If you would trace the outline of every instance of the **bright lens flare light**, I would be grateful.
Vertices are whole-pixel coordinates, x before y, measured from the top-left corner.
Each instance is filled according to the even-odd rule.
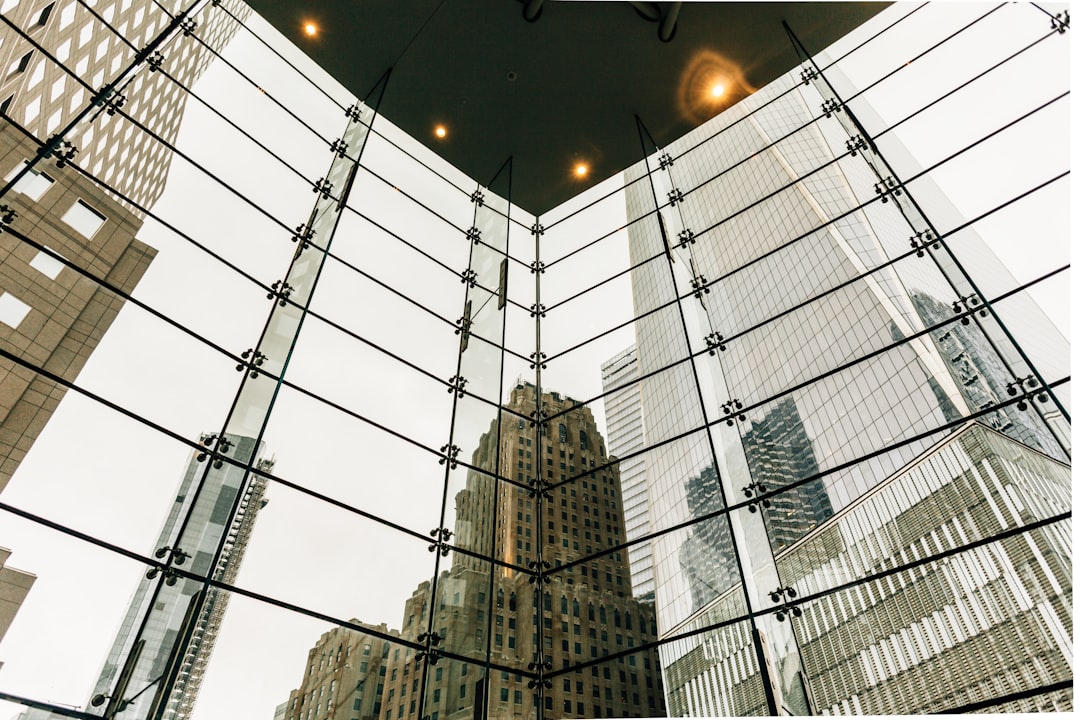
[[[713,98],[719,98],[723,96],[725,92],[725,88],[723,84],[718,83],[713,85],[710,92]]]
[[[447,131],[445,127],[441,125],[435,127],[434,133],[436,137],[441,139],[446,137]]]
[[[304,34],[309,37],[315,37],[318,33],[318,27],[315,23],[311,22],[306,22],[303,27]]]
[[[579,178],[584,178],[588,173],[588,166],[584,163],[580,163],[575,166],[574,171],[575,176]]]

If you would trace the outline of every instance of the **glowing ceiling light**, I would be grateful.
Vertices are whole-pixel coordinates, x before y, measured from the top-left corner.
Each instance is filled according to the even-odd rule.
[[[574,173],[577,177],[582,178],[586,176],[588,172],[588,166],[584,163],[578,163],[574,169]]]
[[[446,137],[447,131],[445,127],[441,125],[437,125],[434,131],[436,137],[441,139]]]
[[[711,89],[711,94],[714,98],[718,98],[722,97],[725,92],[725,88],[723,84],[717,83]]]
[[[304,33],[309,37],[315,37],[318,33],[318,26],[313,22],[308,22],[304,24],[303,29]]]

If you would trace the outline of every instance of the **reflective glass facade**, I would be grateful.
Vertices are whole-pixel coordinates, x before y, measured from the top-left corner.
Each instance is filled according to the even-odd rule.
[[[36,580],[20,590],[0,652],[0,713],[26,717],[358,719],[962,712],[1071,709],[1071,533],[1068,342],[1057,328],[1068,292],[1068,159],[1044,141],[1068,135],[1068,16],[1038,5],[896,5],[822,54],[806,58],[793,31],[793,70],[667,147],[657,147],[640,118],[641,163],[539,217],[513,204],[514,160],[471,180],[401,133],[377,111],[395,82],[385,76],[365,97],[353,97],[240,3],[3,0],[0,42],[2,257],[0,331],[3,467],[0,542]]]

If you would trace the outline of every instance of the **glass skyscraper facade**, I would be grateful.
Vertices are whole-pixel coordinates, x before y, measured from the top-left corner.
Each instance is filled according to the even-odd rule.
[[[641,402],[636,381],[640,375],[635,346],[619,353],[601,366],[604,394],[604,409],[608,429],[611,454],[619,458],[628,456],[627,460],[620,460],[619,465],[627,538],[631,543],[645,537],[649,531],[648,479],[645,470],[645,459],[641,452],[644,448],[644,433]],[[649,542],[632,543],[629,553],[634,596],[651,597],[654,591],[652,560]]]
[[[35,578],[0,645],[0,714],[61,717],[342,719],[655,716],[1071,710],[1071,536],[1068,342],[1050,319],[1068,300],[1068,158],[1046,139],[1068,137],[1068,14],[1035,5],[895,5],[825,52],[808,58],[791,30],[793,70],[664,148],[651,141],[648,118],[626,118],[641,139],[641,163],[541,216],[515,205],[512,158],[482,179],[467,178],[378,114],[393,75],[357,98],[240,3],[2,0],[0,38],[3,157],[0,309],[6,486],[0,488],[0,541]]]

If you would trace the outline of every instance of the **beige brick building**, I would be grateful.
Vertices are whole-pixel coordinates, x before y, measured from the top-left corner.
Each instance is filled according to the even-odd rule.
[[[550,420],[541,435],[526,420],[537,406],[536,387],[523,382],[512,391],[507,407],[523,417],[505,412],[500,428],[493,427],[481,437],[470,463],[481,468],[500,467],[499,475],[526,483],[538,474],[546,483],[557,485],[540,505],[523,487],[500,482],[496,504],[493,478],[470,470],[465,488],[456,495],[455,546],[505,562],[489,573],[490,564],[464,553],[454,553],[449,569],[439,575],[430,629],[441,637],[438,648],[471,659],[470,663],[445,657],[425,668],[410,649],[394,648],[388,656],[382,715],[385,720],[419,716],[421,693],[425,698],[422,714],[433,720],[470,718],[484,706],[484,664],[488,646],[493,667],[488,676],[485,717],[516,718],[535,717],[536,696],[528,681],[529,666],[540,655],[554,674],[542,700],[548,717],[636,717],[664,715],[659,658],[655,650],[630,651],[657,639],[653,605],[633,599],[626,550],[608,550],[626,542],[618,466],[603,467],[610,461],[590,410],[555,392],[542,394],[541,401]],[[406,603],[401,637],[414,641],[426,631],[432,584],[425,580]],[[539,595],[526,567],[537,555],[538,543],[553,572]],[[601,468],[569,484],[557,484],[592,467]]]
[[[348,628],[337,627],[323,634],[313,648],[309,651],[302,681],[298,688],[292,691],[284,708],[283,720],[304,720],[317,717],[321,720],[374,720],[380,717],[387,657],[391,650],[391,644],[385,636],[398,636],[398,631],[383,624],[376,626],[366,624],[354,619],[352,623],[368,627],[380,635],[375,635]]]
[[[75,0],[0,0],[0,295],[0,493],[6,486],[67,390],[48,376],[74,381],[125,303],[122,294],[131,294],[157,251],[136,239],[146,213],[163,192],[177,133],[190,88],[238,27],[228,12],[243,18],[249,10],[240,3],[204,4],[183,28],[174,28],[160,45],[160,71],[146,61],[133,66],[137,48],[144,48],[169,27],[172,16],[191,3],[180,0],[122,0],[83,4]],[[31,583],[16,577],[19,592],[4,590],[3,621],[9,624]],[[62,138],[60,156],[38,157],[45,144]],[[105,103],[93,104],[97,91],[114,82],[116,87]]]
[[[0,546],[0,640],[2,640],[15,615],[28,593],[36,578],[33,574],[9,567],[6,564],[11,552],[7,549]],[[0,669],[4,665],[0,660]]]
[[[175,140],[190,88],[238,27],[228,12],[247,14],[246,6],[219,8],[208,3],[192,16],[186,30],[175,29],[160,46],[161,72],[144,62],[129,71],[137,47],[144,47],[168,27],[172,16],[190,3],[174,0],[160,4],[141,0],[118,0],[90,9],[74,0],[0,0],[0,162],[1,188],[6,188],[28,162],[33,167],[0,197],[11,218],[10,229],[0,237],[0,349],[67,380],[74,380],[124,302],[96,279],[130,294],[154,255],[154,250],[135,239],[145,214],[110,190],[146,209],[162,194],[171,159],[169,144]],[[0,358],[0,492],[9,480],[63,395],[63,388],[6,358]],[[81,116],[81,120],[64,138],[76,152],[63,168],[51,158],[37,159],[40,146]],[[113,81],[118,85],[106,106],[93,106],[93,93]],[[85,277],[36,246],[45,246],[88,273]],[[70,166],[75,162],[90,178]]]
[[[35,246],[47,248],[127,294],[133,290],[156,252],[135,238],[141,220],[71,168],[52,165],[24,177],[4,199],[4,204],[17,215],[0,239],[0,346],[5,352],[67,380],[74,380],[122,307],[124,299]],[[0,359],[0,491],[5,486],[62,398],[65,388],[5,356]],[[9,126],[0,126],[0,168],[7,174],[23,165],[36,149],[34,143]]]

